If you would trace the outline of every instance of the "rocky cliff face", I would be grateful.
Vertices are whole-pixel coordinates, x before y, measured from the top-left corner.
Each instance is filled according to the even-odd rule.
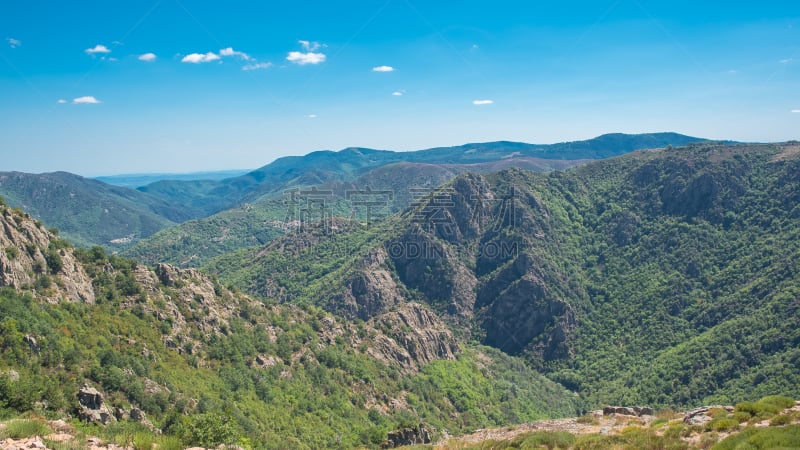
[[[348,318],[359,318],[363,320],[367,320],[390,309],[395,305],[405,301],[403,291],[396,283],[387,265],[387,255],[385,249],[379,248],[371,251],[359,261],[345,283],[344,290],[332,298],[326,309]]]
[[[407,303],[402,305],[394,311],[378,316],[368,324],[379,331],[368,348],[367,353],[380,360],[400,368],[404,373],[415,372],[423,365],[435,360],[454,360],[459,348],[457,341],[450,330],[438,317],[435,313],[417,303]]]
[[[95,299],[91,281],[85,271],[77,261],[71,248],[23,211],[0,206],[0,285],[28,291],[36,297],[52,303],[61,301],[93,303]]]

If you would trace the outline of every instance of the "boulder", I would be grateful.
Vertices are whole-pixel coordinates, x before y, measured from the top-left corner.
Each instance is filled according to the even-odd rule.
[[[103,397],[101,393],[94,388],[85,384],[79,391],[77,395],[80,406],[77,414],[80,419],[86,422],[97,423],[107,425],[117,420],[114,414],[107,406],[103,404]]]
[[[395,448],[405,446],[421,444],[428,444],[432,443],[431,432],[424,424],[420,424],[412,428],[404,428],[389,432],[386,440],[381,447],[385,449],[390,448]]]

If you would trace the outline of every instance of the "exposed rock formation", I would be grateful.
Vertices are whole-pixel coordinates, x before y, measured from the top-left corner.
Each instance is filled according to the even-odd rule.
[[[84,385],[79,391],[77,395],[79,403],[78,417],[82,420],[87,422],[98,423],[105,425],[116,421],[115,416],[108,406],[103,403],[103,395],[94,388]]]
[[[454,360],[459,348],[456,340],[446,325],[431,311],[416,303],[409,303],[403,305],[394,311],[375,318],[370,325],[382,332],[374,338],[366,353],[386,363],[398,366],[405,372],[415,372],[423,365],[438,359]]]
[[[377,248],[368,253],[357,266],[355,272],[349,277],[344,291],[332,299],[326,309],[348,318],[353,318],[357,317],[363,320],[367,320],[390,309],[395,305],[405,300],[400,289],[395,282],[386,265],[387,254],[383,248]]]
[[[7,286],[30,291],[33,295],[52,303],[63,301],[94,303],[95,296],[91,281],[82,267],[77,261],[71,248],[61,248],[54,244],[56,237],[28,214],[0,205],[0,287]]]
[[[729,406],[715,405],[713,406],[704,406],[693,409],[684,413],[683,421],[688,425],[704,425],[714,419],[706,413],[715,409],[724,409],[729,412],[733,412],[735,407]]]
[[[632,407],[620,407],[608,406],[604,407],[602,411],[603,415],[611,415],[616,414],[634,416],[652,416],[654,412],[652,408],[648,407],[642,407],[638,406]]]
[[[428,444],[432,442],[431,436],[431,432],[424,424],[420,424],[412,428],[405,428],[389,432],[387,439],[381,446],[383,448],[395,448],[405,446],[421,444]]]

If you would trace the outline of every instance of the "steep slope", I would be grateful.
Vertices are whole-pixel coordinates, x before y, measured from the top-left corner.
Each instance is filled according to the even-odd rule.
[[[287,236],[261,251],[240,251],[215,260],[209,267],[222,278],[269,298],[319,305],[342,316],[367,318],[406,301],[424,302],[465,333],[507,353],[524,356],[530,363],[598,405],[605,403],[679,405],[757,397],[777,393],[798,396],[800,358],[800,273],[800,162],[796,143],[773,145],[736,145],[707,143],[676,149],[640,152],[559,172],[540,174],[516,170],[486,175],[464,174],[391,221],[342,233],[317,233],[314,239]]]
[[[98,181],[63,172],[34,175],[16,172],[0,172],[0,193],[12,206],[22,208],[37,218],[60,229],[64,237],[79,245],[99,244],[119,248],[128,240],[147,236],[163,228],[189,218],[181,207],[149,196],[133,189],[108,185]]]
[[[465,344],[425,305],[407,302],[372,315],[368,321],[349,322],[315,308],[261,302],[224,286],[200,271],[160,264],[151,269],[128,259],[107,255],[102,248],[74,249],[23,213],[0,203],[0,412],[4,417],[20,413],[77,418],[104,423],[133,421],[138,423],[109,427],[105,433],[151,433],[154,428],[183,445],[241,444],[262,448],[378,447],[392,430],[422,423],[429,429],[458,434],[476,428],[574,414],[579,405],[570,392],[523,366],[520,360],[483,347]]]

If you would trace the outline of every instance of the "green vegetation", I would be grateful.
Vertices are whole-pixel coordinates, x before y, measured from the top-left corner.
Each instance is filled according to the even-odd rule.
[[[794,448],[800,447],[800,425],[790,425],[783,427],[748,428],[737,434],[730,436],[712,447],[713,450],[752,449],[759,450],[763,449]]]
[[[484,176],[462,175],[448,185],[454,202],[446,208],[452,234],[442,225],[424,228],[414,221],[427,204],[378,225],[324,237],[311,233],[289,236],[261,249],[240,250],[212,260],[206,267],[223,281],[270,300],[319,306],[338,313],[336,299],[352,288],[364,259],[377,248],[383,248],[391,259],[381,266],[390,272],[405,298],[422,301],[457,323],[477,311],[471,332],[484,343],[527,358],[528,362],[571,390],[581,393],[590,408],[611,404],[645,404],[657,407],[725,403],[772,394],[800,395],[800,286],[795,268],[800,266],[799,159],[783,156],[785,146],[700,144],[689,147],[639,153],[585,165],[568,171],[539,174],[514,170]],[[410,242],[436,250],[433,258],[391,257],[392,249]],[[476,205],[488,188],[495,199],[512,198],[513,222],[504,217],[503,202],[486,202],[480,210]],[[478,250],[503,243],[512,250],[507,258],[489,258]],[[542,292],[530,308],[531,292]],[[549,316],[537,313],[542,310],[553,311]]]
[[[180,299],[198,280],[174,280],[171,285],[157,285],[158,291],[175,299],[180,317],[174,316],[160,295],[144,288],[138,280],[142,270],[135,261],[107,254],[101,247],[72,250],[94,283],[96,304],[38,302],[31,293],[3,287],[0,292],[0,414],[10,416],[31,411],[53,419],[75,411],[77,389],[87,382],[105,393],[105,403],[112,408],[140,407],[165,436],[155,438],[146,427],[121,421],[106,428],[80,428],[87,434],[100,435],[105,441],[145,448],[154,442],[166,449],[186,445],[246,444],[261,448],[377,447],[391,430],[421,421],[456,434],[478,428],[559,415],[573,415],[578,406],[570,393],[525,366],[522,361],[485,347],[467,348],[457,361],[437,361],[418,373],[405,374],[371,357],[349,342],[376,333],[363,324],[346,328],[345,334],[331,341],[324,337],[333,316],[318,309],[254,304],[217,284],[213,301],[239,312],[217,324],[217,332],[200,332],[208,313],[203,311],[204,293]],[[176,336],[173,327],[185,320],[190,325]],[[406,406],[391,410],[385,407],[391,398]],[[169,349],[164,342],[173,339],[187,344]],[[253,364],[257,356],[271,361],[266,367]],[[29,344],[26,336],[35,336],[36,348]]]
[[[52,432],[47,423],[41,420],[35,419],[15,419],[5,423],[5,427],[0,430],[0,439],[4,439],[8,438],[15,439],[27,438],[37,436],[46,436]]]

